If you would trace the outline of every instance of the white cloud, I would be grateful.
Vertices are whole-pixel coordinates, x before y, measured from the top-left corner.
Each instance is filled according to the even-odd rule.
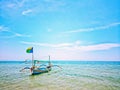
[[[52,29],[48,28],[47,31],[48,32],[52,32]]]
[[[88,32],[98,30],[108,29],[108,28],[120,25],[120,22],[115,22],[117,23],[113,23],[103,26],[90,28],[82,28],[77,30],[67,31],[62,33],[71,33],[84,32]]]
[[[0,26],[0,31],[2,31],[3,27],[4,26]]]
[[[2,25],[0,25],[0,32],[8,32],[9,30],[8,31],[9,28]]]
[[[69,47],[73,45],[74,44],[68,43],[64,43],[58,44],[54,44],[42,43],[30,42],[21,41],[21,43],[30,45],[34,45],[46,47],[51,47],[56,48],[65,47]]]
[[[83,41],[79,41],[79,40],[75,42],[76,45],[80,45],[82,42]]]
[[[31,9],[29,9],[24,11],[23,10],[22,15],[26,15],[34,11]]]
[[[8,36],[0,36],[0,38],[8,38],[6,39],[10,38],[21,37],[30,37],[32,36],[28,35],[16,33],[17,34],[13,34]]]
[[[8,27],[0,26],[0,33],[2,33],[0,37],[1,38],[9,38],[22,37],[32,37],[30,35],[22,34],[9,30],[9,28]],[[6,35],[6,33],[8,34],[10,35]]]
[[[58,11],[58,12],[62,10],[64,10],[64,9],[63,7],[65,2],[57,0],[2,0],[0,3],[1,6],[0,7],[2,13],[3,11],[2,16],[3,16],[7,18],[13,17],[12,18],[18,17],[22,15],[27,15],[33,12],[35,12],[32,14],[37,14],[43,12],[51,12]],[[31,9],[32,7],[32,11]],[[12,10],[12,14],[11,12]]]
[[[76,41],[75,43],[67,43],[53,44],[43,43],[29,42],[21,41],[21,43],[31,45],[35,45],[45,47],[55,48],[59,49],[68,50],[73,50],[77,51],[75,50],[80,51],[91,51],[102,50],[106,50],[116,47],[120,47],[120,44],[114,43],[107,43],[97,44],[84,46],[80,45],[80,41]]]
[[[17,5],[13,3],[10,3],[6,5],[8,6],[6,7],[11,8],[15,8],[16,6]]]
[[[106,50],[116,47],[120,47],[120,44],[112,43],[106,43],[102,44],[98,44],[94,45],[82,46],[74,47],[73,49],[85,51],[89,51],[102,50]]]
[[[17,33],[13,34],[17,37],[31,37],[31,35],[23,34]]]
[[[25,0],[17,1],[19,0],[14,0],[12,1],[3,1],[5,2],[7,7],[10,8],[20,8],[24,6],[25,6],[25,4],[30,0]]]

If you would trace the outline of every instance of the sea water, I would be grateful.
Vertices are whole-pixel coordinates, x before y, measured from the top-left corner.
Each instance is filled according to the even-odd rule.
[[[20,72],[20,70],[26,66],[31,66],[31,64],[29,63],[25,63],[22,61],[0,61],[0,90],[120,90],[120,61],[52,61],[53,66],[54,65],[58,65],[62,68],[57,67],[53,67],[51,71],[50,72],[38,75],[31,75],[30,69],[23,72]]]

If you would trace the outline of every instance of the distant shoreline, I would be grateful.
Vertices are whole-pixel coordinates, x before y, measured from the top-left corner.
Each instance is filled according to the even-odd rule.
[[[85,62],[83,61],[88,62],[120,62],[120,60],[50,60],[53,61],[71,61],[69,62],[75,61],[77,61],[80,62],[78,61]],[[19,62],[23,61],[22,62],[26,60],[1,60],[0,59],[0,63],[2,61],[11,61],[15,62],[16,61],[18,62],[21,61]],[[40,60],[43,61],[45,60]],[[35,60],[37,60],[36,58]],[[28,61],[30,61],[29,59]],[[45,61],[47,61],[46,59]],[[38,58],[38,60],[39,60],[39,59]]]

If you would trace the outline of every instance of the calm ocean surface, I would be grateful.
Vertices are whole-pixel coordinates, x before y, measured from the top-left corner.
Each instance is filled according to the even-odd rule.
[[[31,75],[30,71],[28,70],[25,72],[19,72],[23,67],[27,66],[31,66],[30,63],[25,64],[24,62],[20,61],[0,61],[0,90],[120,90],[120,61],[111,61],[105,62],[107,61],[53,61],[52,64],[54,65],[58,65],[62,67],[62,69],[61,69],[57,67],[53,67],[52,69],[53,70],[48,73],[46,73],[38,75]]]

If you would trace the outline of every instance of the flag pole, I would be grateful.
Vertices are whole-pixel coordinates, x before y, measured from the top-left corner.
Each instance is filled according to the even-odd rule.
[[[34,56],[32,51],[32,68],[34,65]]]
[[[32,48],[32,67],[34,67],[34,57],[33,50],[33,46]]]

